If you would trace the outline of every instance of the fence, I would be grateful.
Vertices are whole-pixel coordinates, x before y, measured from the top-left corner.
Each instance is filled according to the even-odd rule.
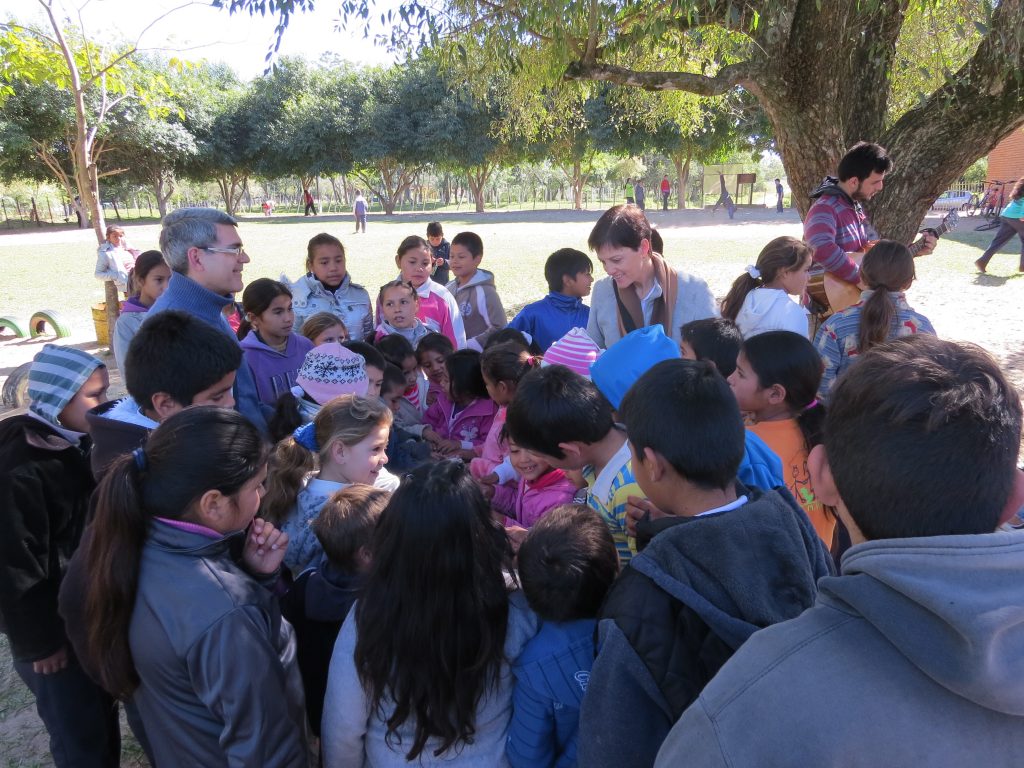
[[[8,229],[41,227],[45,224],[65,224],[77,222],[77,214],[73,206],[64,198],[45,194],[38,196],[18,196],[0,195],[0,213],[4,227]],[[138,193],[125,198],[104,200],[102,204],[108,221],[119,221],[160,218],[155,198],[144,193]]]

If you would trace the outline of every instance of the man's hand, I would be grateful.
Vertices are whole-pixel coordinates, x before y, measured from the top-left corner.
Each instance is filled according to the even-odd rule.
[[[66,647],[61,647],[57,652],[46,658],[33,662],[32,667],[34,673],[48,675],[58,672],[66,668],[68,664],[68,653]]]
[[[917,255],[922,256],[930,254],[934,251],[938,241],[938,239],[935,234],[929,231],[925,231],[922,235],[921,242],[923,242],[923,246]]]
[[[288,534],[278,529],[272,524],[260,518],[255,518],[247,534],[242,556],[243,561],[250,572],[261,574],[273,574],[280,566],[283,561],[289,539]]]

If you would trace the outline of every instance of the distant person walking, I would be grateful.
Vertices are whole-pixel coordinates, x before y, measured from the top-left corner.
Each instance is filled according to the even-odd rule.
[[[784,210],[783,200],[784,194],[784,188],[779,178],[775,178],[774,182],[777,196],[776,207],[777,212],[782,213]]]
[[[660,189],[663,202],[663,211],[667,211],[669,200],[671,193],[671,184],[666,174],[661,181]]]
[[[317,212],[313,196],[308,188],[303,188],[303,196],[305,207],[304,216],[317,215]]]
[[[1016,183],[1011,194],[1011,202],[1000,212],[1000,227],[990,245],[975,263],[980,272],[986,272],[987,265],[994,254],[1016,234],[1021,241],[1021,256],[1018,271],[1024,272],[1024,177]]]
[[[353,207],[353,211],[355,219],[356,233],[362,231],[364,234],[366,230],[367,210],[367,203],[360,190],[356,190],[356,195]]]
[[[634,191],[635,203],[641,210],[645,210],[645,201],[646,193],[642,181],[638,178],[634,186]]]

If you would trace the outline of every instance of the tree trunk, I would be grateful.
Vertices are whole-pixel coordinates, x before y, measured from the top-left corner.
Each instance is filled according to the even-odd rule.
[[[485,164],[476,168],[467,170],[467,180],[471,189],[475,202],[475,211],[482,214],[485,210],[485,202],[486,185],[493,169],[489,164]]]
[[[161,173],[157,173],[153,180],[154,193],[156,198],[159,215],[161,220],[167,215],[168,209],[168,204],[175,190],[175,186],[173,176]]]
[[[686,148],[685,154],[681,152],[673,153],[671,158],[677,174],[677,209],[682,210],[686,208],[689,171],[692,158],[693,147],[692,143],[688,141],[685,146]]]
[[[865,3],[790,0],[764,6],[754,33],[751,59],[724,67],[712,77],[690,73],[638,72],[592,60],[573,63],[566,72],[566,79],[598,80],[656,90],[680,89],[712,97],[741,85],[757,98],[771,123],[798,211],[803,218],[811,204],[809,196],[825,175],[834,174],[840,157],[858,140],[875,141],[889,149],[895,167],[886,177],[885,189],[868,206],[872,221],[883,236],[909,242],[934,199],[972,163],[1024,123],[1024,0],[1006,0],[994,5],[975,54],[937,90],[886,129],[890,73],[909,0]],[[707,23],[728,25],[733,3],[708,2],[696,11]]]

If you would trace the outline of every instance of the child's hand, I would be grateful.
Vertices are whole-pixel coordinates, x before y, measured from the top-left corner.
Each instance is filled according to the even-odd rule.
[[[61,647],[59,650],[50,656],[32,663],[32,671],[37,674],[49,675],[60,671],[67,667],[68,661],[68,653],[66,647]]]
[[[272,524],[258,517],[253,520],[247,535],[242,557],[244,563],[251,572],[261,574],[272,574],[281,566],[287,547],[289,539],[288,534],[278,529]]]
[[[461,442],[454,440],[446,440],[440,439],[436,446],[436,450],[444,456],[452,456],[461,450]]]
[[[424,428],[421,434],[422,438],[435,447],[439,445],[442,441],[442,438],[429,426]]]
[[[513,552],[517,554],[522,543],[528,534],[528,530],[522,527],[517,524],[513,523],[506,528],[506,534],[507,534],[512,546]]]
[[[460,449],[454,452],[454,455],[459,457],[467,464],[472,461],[476,456],[476,452],[472,449],[461,449],[460,445]]]
[[[578,490],[586,487],[587,483],[583,476],[582,470],[572,470],[568,469],[563,471],[567,479],[571,481]]]
[[[670,515],[662,511],[645,498],[633,496],[629,496],[627,500],[626,517],[626,525],[627,535],[636,538],[636,524],[645,518],[652,519],[658,519]]]
[[[498,485],[499,479],[496,473],[492,472],[482,477],[477,481],[484,487],[489,486],[493,486]],[[492,491],[493,494],[493,488]]]
[[[485,499],[489,501],[493,499],[495,492],[495,486],[493,485],[478,483],[481,491]]]

